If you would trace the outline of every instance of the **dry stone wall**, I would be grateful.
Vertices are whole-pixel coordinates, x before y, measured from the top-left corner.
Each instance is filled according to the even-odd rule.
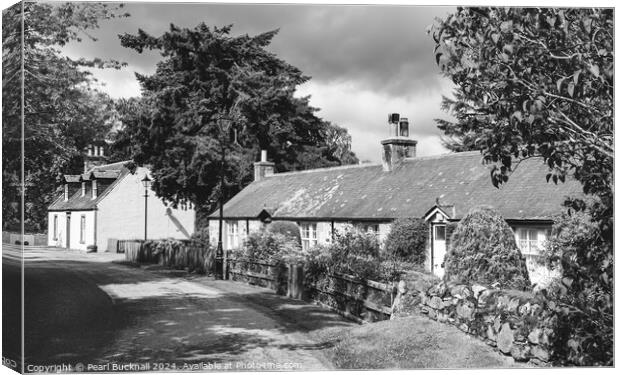
[[[467,285],[439,283],[429,287],[422,285],[410,285],[402,281],[398,288],[398,294],[395,300],[392,319],[396,319],[414,313],[421,313],[436,321],[454,325],[464,332],[477,337],[518,361],[530,361],[540,364],[546,364],[550,359],[552,351],[551,345],[557,321],[552,304],[529,293],[488,288],[481,285]]]

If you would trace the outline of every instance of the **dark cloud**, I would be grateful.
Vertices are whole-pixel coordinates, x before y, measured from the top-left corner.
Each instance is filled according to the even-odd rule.
[[[317,81],[327,83],[354,80],[362,87],[392,95],[407,95],[413,87],[437,86],[439,81],[438,72],[432,56],[433,41],[426,35],[425,28],[433,22],[433,17],[445,15],[451,9],[444,7],[393,6],[353,6],[319,5],[194,4],[130,3],[125,7],[132,17],[104,23],[96,34],[101,40],[90,46],[79,45],[81,52],[95,55],[103,53],[128,62],[134,69],[144,72],[151,72],[158,58],[157,54],[152,52],[141,55],[120,47],[117,35],[124,32],[134,33],[140,28],[157,36],[166,31],[171,23],[184,27],[193,27],[202,21],[211,26],[234,24],[233,34],[256,34],[275,29],[281,29],[269,49]]]
[[[141,54],[119,45],[118,33],[136,33],[139,28],[158,37],[168,29],[171,23],[181,27],[193,28],[201,22],[211,26],[234,24],[232,33],[253,35],[275,29],[281,30],[268,48],[283,59],[299,68],[313,79],[300,88],[300,95],[312,95],[311,105],[322,109],[317,115],[347,128],[353,137],[353,150],[363,159],[380,161],[379,140],[387,135],[384,121],[388,112],[398,112],[409,117],[412,127],[412,137],[419,140],[419,155],[435,154],[443,151],[439,141],[439,131],[432,119],[445,116],[439,108],[442,94],[449,94],[450,84],[440,76],[432,54],[433,41],[426,33],[427,26],[431,25],[435,17],[443,17],[454,9],[445,7],[301,5],[289,4],[278,5],[234,4],[129,3],[126,7],[131,17],[104,22],[93,34],[100,39],[96,42],[73,43],[63,50],[70,56],[112,58],[127,62],[130,66],[120,71],[100,71],[95,74],[106,86],[105,90],[115,97],[126,97],[140,94],[133,73],[154,73],[155,64],[162,58],[156,51],[146,51]]]

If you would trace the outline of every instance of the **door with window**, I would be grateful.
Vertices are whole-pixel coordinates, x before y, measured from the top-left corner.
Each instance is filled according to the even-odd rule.
[[[439,277],[443,277],[444,273],[444,260],[446,253],[446,224],[432,224],[432,270],[433,274]]]

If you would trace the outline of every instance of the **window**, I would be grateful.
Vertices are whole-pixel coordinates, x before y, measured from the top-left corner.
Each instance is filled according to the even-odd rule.
[[[306,250],[311,248],[317,244],[317,223],[303,223],[299,226],[301,226],[301,230],[302,250]]]
[[[58,215],[54,215],[53,220],[53,240],[57,240],[58,238]]]
[[[85,215],[81,215],[80,222],[80,243],[85,243],[86,224],[86,217]]]
[[[65,184],[64,187],[64,200],[67,201],[68,201],[69,197],[69,189],[68,184]]]
[[[238,224],[237,220],[232,222],[227,222],[228,234],[228,249],[237,249],[239,246],[239,231]]]
[[[516,238],[518,246],[521,251],[523,255],[538,255],[540,251],[543,246],[546,239],[546,231],[541,229],[535,228],[534,229],[528,228],[519,228],[516,232]]]
[[[85,196],[86,192],[86,182],[82,182],[82,185],[81,196]]]
[[[439,241],[445,241],[446,239],[446,226],[444,225],[436,225],[434,226],[435,230],[435,236],[434,240]]]
[[[380,232],[379,228],[379,224],[362,224],[360,225],[360,229],[363,233],[364,232],[378,236]]]

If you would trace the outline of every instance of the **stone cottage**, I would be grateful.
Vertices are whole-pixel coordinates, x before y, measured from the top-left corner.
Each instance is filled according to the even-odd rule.
[[[88,245],[96,245],[99,252],[107,249],[109,239],[144,239],[145,229],[145,188],[142,181],[145,176],[151,176],[148,168],[138,167],[132,172],[125,166],[126,162],[105,164],[104,148],[100,146],[91,146],[88,151],[83,174],[64,176],[64,192],[48,207],[48,245],[72,249],[87,250]],[[169,238],[188,239],[194,231],[195,211],[190,207],[175,209],[165,204],[149,187],[147,200],[147,235],[149,239]]]
[[[373,232],[382,240],[386,237],[394,220],[400,218],[424,218],[428,224],[429,235],[426,269],[439,276],[443,275],[443,261],[450,235],[448,223],[457,222],[472,208],[479,205],[488,205],[497,209],[513,229],[517,243],[533,271],[533,260],[538,254],[550,231],[554,216],[563,212],[562,204],[567,197],[581,194],[581,186],[573,180],[558,184],[546,183],[547,168],[539,158],[526,159],[516,168],[509,181],[498,189],[491,185],[489,166],[483,165],[480,152],[453,153],[436,156],[416,157],[416,142],[408,137],[408,119],[389,116],[390,136],[381,142],[382,164],[365,164],[282,173],[274,173],[274,164],[267,161],[266,152],[254,166],[255,180],[224,205],[224,221],[223,244],[225,250],[239,247],[248,233],[259,230],[264,223],[274,220],[294,221],[301,227],[302,247],[307,248],[319,243],[329,243],[335,232],[351,225],[361,230]],[[210,216],[209,226],[211,242],[217,244],[218,228],[218,211]]]

